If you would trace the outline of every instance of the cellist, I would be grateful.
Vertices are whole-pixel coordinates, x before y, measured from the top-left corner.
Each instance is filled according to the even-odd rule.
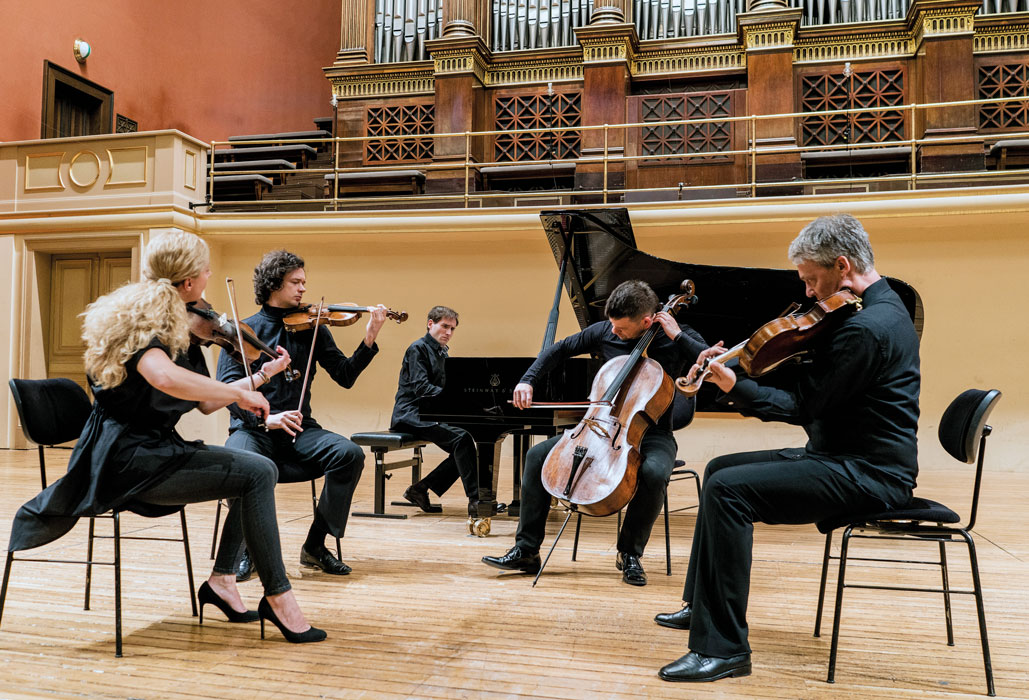
[[[823,299],[845,287],[862,298],[862,308],[823,337],[811,352],[812,359],[791,391],[762,386],[714,361],[710,378],[742,414],[803,426],[809,440],[804,447],[739,453],[714,458],[706,468],[681,609],[656,615],[657,624],[689,631],[688,653],[658,671],[663,680],[695,682],[750,675],[751,659],[746,618],[752,558],[753,523],[786,524],[814,523],[833,516],[903,507],[910,498],[917,474],[917,428],[920,381],[918,336],[903,302],[876,270],[868,235],[855,217],[843,214],[818,218],[806,226],[790,245],[789,253],[810,298]],[[700,354],[700,362],[721,352],[720,344]]]
[[[617,286],[608,298],[604,313],[609,320],[592,324],[585,329],[543,350],[515,388],[512,402],[519,408],[530,408],[534,383],[568,357],[589,354],[606,361],[632,352],[641,336],[656,323],[661,329],[646,353],[672,377],[690,365],[707,346],[699,334],[687,325],[678,323],[670,314],[661,311],[657,294],[644,282],[632,279]],[[672,432],[672,408],[645,434],[640,447],[642,462],[639,471],[637,492],[628,505],[617,545],[616,565],[625,583],[637,586],[647,585],[647,577],[640,560],[662,506],[668,478],[674,466],[677,448]],[[528,452],[522,477],[520,516],[514,546],[503,556],[482,558],[483,562],[496,568],[534,573],[540,568],[539,548],[544,537],[551,497],[541,484],[541,471],[548,454],[559,440],[560,435],[534,446]]]

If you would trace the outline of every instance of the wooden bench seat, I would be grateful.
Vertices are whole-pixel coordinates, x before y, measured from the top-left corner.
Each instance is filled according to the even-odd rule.
[[[232,200],[261,200],[271,189],[274,183],[270,178],[258,174],[244,175],[223,175],[215,174],[213,179],[215,199]]]
[[[480,168],[479,171],[483,178],[483,189],[490,190],[571,189],[574,185],[576,163],[532,164],[521,164],[513,163],[509,165],[488,166]]]
[[[279,171],[292,171],[296,169],[296,165],[286,159],[262,159],[253,161],[237,162],[224,161],[212,164],[212,169],[219,175],[218,171],[247,170],[259,170],[261,174],[272,179],[273,183],[277,185],[282,183],[285,174]]]
[[[316,129],[331,133],[334,117],[331,116],[327,117],[320,117],[312,119]]]
[[[1004,170],[1007,166],[1007,161],[1009,156],[1022,156],[1029,155],[1029,139],[1006,139],[998,141],[991,146],[989,152],[989,156],[995,159],[997,170]]]
[[[806,176],[817,174],[831,174],[827,171],[839,171],[844,168],[852,170],[855,176],[870,176],[902,173],[910,170],[911,146],[885,146],[876,147],[803,152],[800,156]]]
[[[338,190],[340,196],[369,196],[400,193],[405,194],[420,194],[424,193],[425,173],[419,170],[399,170],[380,171],[372,170],[334,174],[330,173],[324,176],[324,196],[330,199],[333,195],[333,178],[338,176]]]
[[[294,144],[290,145],[245,147],[237,147],[215,151],[215,162],[237,162],[273,159],[284,159],[301,168],[306,167],[308,161],[317,155],[316,149],[304,144]]]
[[[390,478],[389,471],[411,467],[411,485],[421,480],[422,450],[427,444],[425,440],[420,440],[409,434],[395,431],[355,432],[350,439],[358,445],[369,448],[373,454],[375,462],[373,509],[371,513],[354,511],[353,516],[404,519],[408,518],[406,514],[393,514],[385,512],[385,481]],[[414,452],[411,458],[386,463],[385,456],[388,452],[410,448]],[[412,505],[404,501],[393,505]]]
[[[308,141],[308,145],[322,152],[329,150],[332,145],[328,142],[320,140],[333,137],[329,131],[321,129],[307,131],[287,132],[268,134],[259,134],[232,136],[227,139],[231,143],[254,141],[272,141],[278,143]]]

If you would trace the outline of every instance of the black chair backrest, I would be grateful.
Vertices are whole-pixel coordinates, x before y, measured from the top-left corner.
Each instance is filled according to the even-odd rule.
[[[990,414],[1002,394],[999,390],[988,390],[968,389],[955,398],[944,412],[939,425],[938,434],[941,445],[955,459],[970,464],[976,461],[980,439]]]
[[[39,380],[11,379],[9,383],[25,435],[33,443],[39,445],[52,445],[78,439],[91,413],[91,402],[85,391],[72,380],[64,378],[52,378]]]

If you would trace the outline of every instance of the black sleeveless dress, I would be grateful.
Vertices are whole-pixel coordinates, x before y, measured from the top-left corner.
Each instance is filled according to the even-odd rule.
[[[138,372],[137,365],[143,354],[151,348],[159,348],[171,356],[170,350],[155,337],[147,346],[136,352],[126,365],[127,378],[117,387],[105,389],[92,385],[95,398],[91,414],[71,455],[67,473],[18,510],[10,535],[9,550],[16,551],[38,547],[58,539],[74,526],[78,518],[96,515],[112,510],[128,510],[150,517],[168,514],[177,509],[138,502],[135,497],[160,483],[189,460],[196,451],[206,449],[201,441],[185,441],[174,428],[182,415],[196,407],[197,402],[178,399],[156,389]],[[176,364],[192,371],[210,376],[199,346],[191,345],[186,353],[174,359]]]

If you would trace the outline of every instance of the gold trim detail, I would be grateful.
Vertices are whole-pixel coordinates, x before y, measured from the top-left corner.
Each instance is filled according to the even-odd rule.
[[[1029,49],[1029,25],[1006,26],[983,28],[977,28],[973,41],[973,53],[992,53],[1022,51]]]
[[[796,23],[791,21],[762,24],[755,27],[743,27],[744,41],[745,51],[758,51],[793,47]]]
[[[633,57],[628,41],[622,37],[585,38],[580,35],[579,39],[583,52],[583,63],[624,62],[630,61]]]
[[[880,58],[911,57],[915,54],[916,46],[914,38],[905,32],[870,35],[858,39],[844,40],[838,37],[823,37],[816,39],[799,39],[794,48],[793,63],[811,63]]]
[[[432,57],[435,75],[456,75],[473,73],[480,83],[484,83],[487,70],[487,66],[481,54],[473,49],[457,49],[452,51],[434,51]]]
[[[95,152],[88,150],[84,150],[79,152],[71,159],[68,170],[70,179],[75,186],[82,188],[86,188],[91,186],[96,183],[100,175],[100,160]],[[88,175],[81,182],[76,175],[76,170],[75,166],[77,161],[84,156],[92,158],[95,164],[95,170],[90,180]],[[89,166],[83,160],[83,166],[88,169]]]
[[[107,149],[108,158],[110,165],[110,171],[104,187],[114,187],[146,185],[148,180],[147,176],[149,155],[149,145]],[[116,154],[117,154],[132,151],[142,151],[143,157],[142,161],[143,169],[141,179],[127,180],[120,179],[123,170],[136,164],[130,162],[122,161],[120,168]]]
[[[24,192],[57,191],[61,191],[66,188],[61,171],[61,166],[65,152],[51,152],[47,153],[26,154],[25,170],[24,177]],[[40,163],[37,167],[32,165],[32,161],[36,159],[43,159],[46,158],[57,158],[56,169],[52,172],[56,172],[56,184],[34,185],[31,181],[31,176],[33,172],[39,174],[45,165]]]
[[[197,181],[197,167],[198,155],[196,152],[186,149],[184,155],[184,179],[183,184],[185,188],[191,189],[195,190]]]
[[[541,60],[523,61],[516,63],[505,63],[499,66],[495,65],[487,69],[485,76],[484,85],[493,86],[540,83],[581,80],[583,76],[583,65],[577,56],[574,60],[552,61]]]
[[[949,36],[974,33],[974,15],[978,8],[965,6],[948,8],[928,8],[919,14],[912,32],[915,40],[916,48],[926,37]]]
[[[746,69],[746,55],[744,50],[738,47],[717,49],[709,48],[668,51],[651,54],[642,54],[634,58],[630,65],[630,71],[633,76],[660,75],[676,73],[699,72],[730,69]]]
[[[365,75],[348,75],[331,77],[332,93],[339,99],[345,99],[407,95],[434,94],[434,76],[431,68],[417,73],[405,73]]]

